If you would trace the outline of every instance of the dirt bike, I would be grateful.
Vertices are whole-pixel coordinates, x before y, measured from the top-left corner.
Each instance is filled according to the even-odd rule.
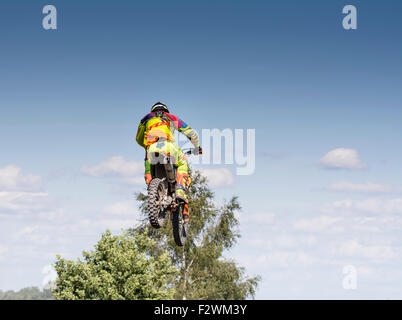
[[[186,242],[189,225],[184,220],[183,213],[184,201],[176,201],[176,169],[169,156],[158,152],[155,152],[149,156],[152,160],[150,164],[152,179],[148,187],[148,208],[149,220],[152,227],[157,228],[161,228],[165,223],[170,215],[174,240],[178,246],[183,246]],[[197,149],[190,149],[184,153],[187,154],[197,154]]]

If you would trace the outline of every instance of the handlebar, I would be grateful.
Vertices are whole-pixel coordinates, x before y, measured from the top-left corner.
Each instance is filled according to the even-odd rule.
[[[187,155],[199,155],[199,151],[198,148],[191,148],[188,150],[183,152]]]

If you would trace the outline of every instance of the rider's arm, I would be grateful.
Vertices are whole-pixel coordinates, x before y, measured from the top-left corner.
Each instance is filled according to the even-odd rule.
[[[147,121],[153,116],[151,114],[147,114],[146,116],[142,118],[138,127],[137,133],[136,136],[136,140],[139,145],[145,148],[146,148],[145,143],[144,145],[145,137],[146,125]]]
[[[141,146],[144,147],[145,147],[144,143],[145,131],[145,124],[144,126],[141,122],[138,127],[136,138],[137,143]]]
[[[198,134],[189,126],[182,120],[175,116],[171,114],[165,113],[172,121],[176,129],[187,137],[196,148],[199,148],[200,146]]]

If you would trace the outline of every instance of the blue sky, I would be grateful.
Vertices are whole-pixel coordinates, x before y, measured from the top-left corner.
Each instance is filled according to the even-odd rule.
[[[143,151],[135,142],[137,123],[155,101],[162,100],[177,115],[197,130],[235,128],[256,129],[256,169],[253,175],[236,177],[234,165],[205,165],[219,201],[234,194],[239,196],[243,209],[240,215],[242,236],[237,247],[229,255],[246,267],[249,274],[261,274],[263,278],[256,299],[292,298],[401,298],[402,285],[400,232],[402,227],[401,157],[402,45],[401,3],[397,1],[172,1],[51,1],[58,11],[58,30],[45,31],[42,27],[44,1],[2,1],[0,8],[0,151],[0,289],[17,289],[31,285],[43,285],[42,269],[53,262],[56,252],[75,259],[85,249],[90,249],[108,226],[115,232],[134,223],[137,214],[131,193],[145,189],[141,178]],[[342,7],[348,4],[357,6],[358,30],[342,29]],[[357,267],[357,289],[342,289],[342,269],[346,264]]]

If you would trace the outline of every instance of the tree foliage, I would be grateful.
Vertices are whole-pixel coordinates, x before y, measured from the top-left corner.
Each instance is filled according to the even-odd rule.
[[[189,190],[190,226],[187,241],[184,247],[178,247],[173,240],[171,224],[167,223],[162,229],[154,229],[149,227],[147,208],[147,195],[141,193],[137,195],[143,215],[141,222],[138,227],[127,230],[122,235],[114,236],[107,230],[91,252],[83,251],[83,260],[71,261],[58,256],[54,266],[58,275],[53,292],[55,299],[217,299],[246,299],[254,296],[260,277],[247,277],[244,268],[240,266],[232,259],[225,257],[240,236],[238,229],[239,222],[234,214],[241,209],[237,197],[232,198],[221,206],[216,205],[213,193],[208,186],[206,179],[198,171],[192,173],[193,181]]]
[[[7,291],[4,292],[0,290],[0,300],[54,300],[51,290],[45,288],[42,292],[39,288],[35,287],[28,287],[20,290],[16,292],[11,290]]]
[[[189,192],[190,222],[190,229],[185,247],[177,247],[172,236],[171,224],[167,224],[161,229],[148,228],[149,222],[147,216],[147,196],[141,193],[137,195],[143,215],[142,223],[136,228],[130,230],[131,234],[147,233],[150,238],[155,240],[155,246],[150,253],[156,258],[164,254],[166,247],[174,264],[179,270],[179,274],[172,284],[176,288],[174,296],[175,299],[245,299],[254,296],[260,277],[246,277],[244,268],[236,264],[232,259],[224,258],[224,254],[228,252],[235,244],[240,235],[238,231],[239,223],[235,216],[235,212],[241,209],[237,197],[232,198],[220,207],[216,206],[213,193],[208,186],[206,179],[197,171],[192,173],[192,182]]]
[[[142,233],[130,234],[126,232],[118,236],[111,235],[110,231],[106,231],[92,251],[83,251],[83,260],[78,259],[76,262],[62,258],[58,255],[55,265],[55,269],[58,275],[53,293],[56,299],[66,299],[73,300],[80,299],[123,300],[170,299],[174,296],[175,290],[171,285],[172,281],[177,275],[177,269],[173,266],[167,251],[161,250],[157,256],[150,253],[156,245],[154,241],[147,236],[147,229]]]

